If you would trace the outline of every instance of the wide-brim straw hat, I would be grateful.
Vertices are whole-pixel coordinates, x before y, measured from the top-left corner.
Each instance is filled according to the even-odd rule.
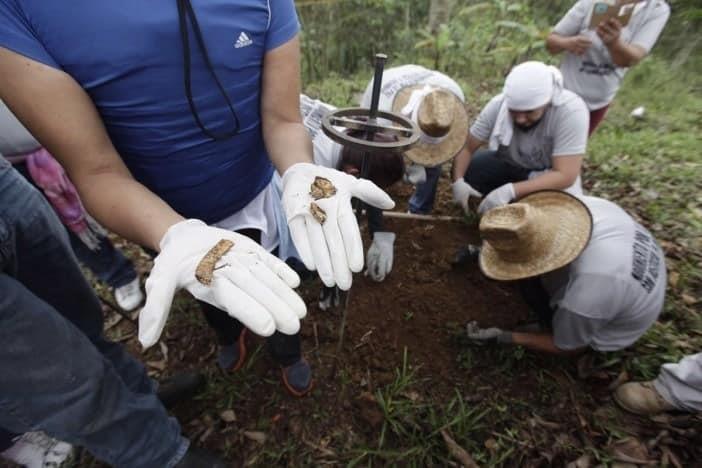
[[[450,121],[450,126],[445,134],[441,136],[441,141],[437,143],[428,143],[421,140],[404,153],[412,162],[425,166],[430,167],[439,165],[454,158],[463,147],[467,139],[469,127],[468,114],[464,104],[456,95],[447,90],[437,87],[433,92],[426,95],[419,104],[420,120],[423,113],[421,108],[426,102],[431,101],[431,93],[442,93],[450,96],[450,106],[442,105],[440,109],[436,109],[437,113],[449,112],[453,117]],[[392,105],[392,111],[399,114],[408,102],[413,91],[422,89],[426,85],[412,85],[404,88],[397,92]],[[418,125],[422,131],[421,121]],[[431,117],[431,110],[428,117]]]
[[[579,199],[563,191],[547,190],[532,193],[515,203],[493,209],[484,214],[480,222],[480,234],[483,241],[479,260],[481,269],[486,276],[498,280],[516,280],[537,276],[561,268],[576,259],[588,244],[592,231],[592,216],[586,205]]]

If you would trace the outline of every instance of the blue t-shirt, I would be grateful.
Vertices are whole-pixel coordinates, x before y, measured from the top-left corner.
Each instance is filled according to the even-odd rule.
[[[273,169],[263,143],[260,112],[260,100],[263,60],[266,52],[287,42],[297,34],[299,26],[293,0],[191,0],[212,64],[239,117],[241,131],[230,139],[215,141],[205,135],[197,125],[188,105],[183,78],[183,56],[176,0],[122,0],[118,2],[97,0],[48,1],[44,0],[0,0],[0,46],[61,70],[72,76],[92,98],[115,146],[135,178],[152,190],[183,216],[214,222],[233,214],[254,198],[270,181]],[[195,105],[206,127],[217,134],[227,132],[234,127],[233,117],[211,74],[206,67],[188,19],[192,69],[192,92]]]

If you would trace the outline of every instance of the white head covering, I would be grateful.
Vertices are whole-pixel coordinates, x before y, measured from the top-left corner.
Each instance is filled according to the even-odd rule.
[[[563,89],[563,78],[561,73],[556,67],[536,61],[528,61],[514,67],[507,77],[503,89],[504,98],[497,117],[489,143],[490,149],[496,150],[500,145],[509,146],[513,133],[513,122],[508,110],[527,111],[536,109],[550,103],[553,106],[559,106],[564,102]]]
[[[535,109],[552,102],[555,106],[560,104],[559,99],[563,89],[563,76],[557,68],[537,61],[528,61],[514,67],[506,78],[503,90],[508,108],[512,110],[527,111]]]

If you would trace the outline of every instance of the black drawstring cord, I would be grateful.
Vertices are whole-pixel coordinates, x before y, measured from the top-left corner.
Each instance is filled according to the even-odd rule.
[[[240,122],[228,95],[219,80],[215,72],[208,55],[197,19],[193,10],[190,0],[177,0],[181,40],[183,48],[184,70],[184,80],[185,90],[191,112],[197,124],[205,135],[215,140],[221,140],[229,138],[237,134],[240,128]],[[196,40],[202,53],[206,66],[212,75],[217,86],[221,94],[224,98],[230,110],[235,122],[234,129],[223,133],[215,133],[206,128],[199,116],[193,100],[191,82],[191,72],[190,48],[188,30],[186,15],[190,17]]]

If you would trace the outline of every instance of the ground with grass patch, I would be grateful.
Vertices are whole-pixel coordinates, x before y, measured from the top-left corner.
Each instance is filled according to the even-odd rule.
[[[304,284],[301,290],[310,310],[302,330],[304,352],[314,367],[316,386],[311,395],[298,400],[287,395],[280,384],[279,370],[267,354],[262,339],[250,339],[251,357],[242,371],[228,375],[215,368],[215,339],[192,300],[185,293],[178,296],[161,343],[143,353],[138,347],[134,325],[105,307],[109,336],[126,344],[157,379],[185,369],[200,369],[208,375],[207,389],[194,401],[179,405],[174,411],[189,439],[225,455],[233,466],[457,466],[471,457],[479,466],[563,466],[578,459],[578,467],[624,463],[700,467],[702,456],[701,418],[684,414],[641,419],[620,411],[611,400],[611,389],[625,380],[654,378],[660,364],[702,350],[702,157],[699,152],[702,121],[702,83],[698,78],[671,71],[664,60],[654,57],[632,71],[600,130],[591,138],[583,183],[590,193],[617,201],[652,231],[664,248],[669,272],[668,298],[664,313],[652,329],[631,349],[572,360],[535,355],[520,348],[472,347],[463,337],[464,322],[473,318],[486,325],[513,326],[529,316],[514,287],[484,279],[475,264],[453,269],[448,261],[458,246],[476,239],[475,220],[452,222],[388,220],[388,228],[398,233],[394,271],[381,285],[357,274],[354,280],[342,352],[338,352],[340,311],[323,312],[317,308],[318,279]],[[368,77],[334,78],[306,86],[307,93],[340,106],[352,104]],[[462,216],[450,200],[447,174],[443,174],[435,214]],[[461,79],[477,110],[496,89],[493,85],[469,88],[470,78]],[[133,245],[119,241],[145,275],[150,267],[150,258]],[[392,189],[402,212],[411,189],[400,184]],[[628,116],[632,108],[646,106],[645,118],[638,120]],[[85,454],[73,466],[102,466]],[[102,285],[96,285],[103,297],[110,297]]]

